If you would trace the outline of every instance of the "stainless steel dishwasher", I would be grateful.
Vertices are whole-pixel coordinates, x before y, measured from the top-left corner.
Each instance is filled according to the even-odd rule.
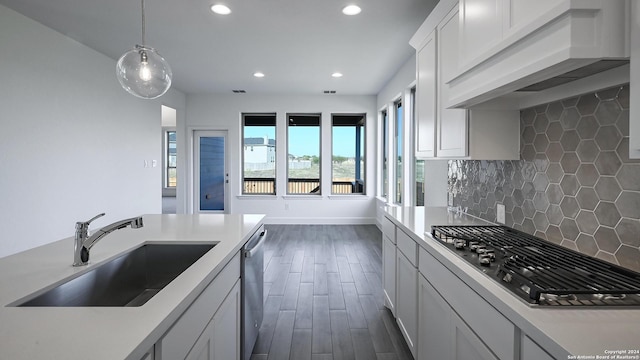
[[[263,279],[264,257],[263,246],[267,233],[263,225],[243,247],[241,259],[242,264],[241,269],[241,282],[242,304],[241,320],[242,326],[241,336],[242,350],[241,356],[243,360],[248,360],[251,356],[263,318]]]

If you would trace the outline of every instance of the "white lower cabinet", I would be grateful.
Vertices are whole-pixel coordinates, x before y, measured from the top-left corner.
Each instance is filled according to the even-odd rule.
[[[417,359],[422,360],[439,359],[472,360],[498,360],[495,356],[461,318],[455,312],[426,279],[421,273],[419,277],[418,312],[419,328],[418,349],[418,355]]]
[[[233,288],[199,338],[187,356],[185,360],[216,360],[239,359],[240,341],[240,308],[241,304],[240,291],[240,279]]]
[[[193,302],[173,325],[155,345],[155,360],[209,359],[240,360],[240,256],[238,252]]]
[[[396,283],[397,287],[396,316],[399,327],[407,343],[415,359],[416,353],[417,325],[417,299],[418,273],[417,269],[401,251],[397,251],[397,274]]]
[[[522,334],[521,343],[521,355],[520,360],[555,360],[552,356],[547,353],[544,349],[539,346],[525,334]]]
[[[451,335],[450,331],[446,331],[450,328],[451,320],[451,311],[449,306],[430,284],[422,274],[419,275],[418,299],[418,308],[419,338],[417,339],[418,347],[418,354],[417,359],[421,360],[438,359],[451,359],[452,348]]]
[[[390,239],[383,235],[383,288],[385,299],[385,305],[391,310],[392,314],[396,315],[396,306],[395,308],[396,300],[396,246]]]

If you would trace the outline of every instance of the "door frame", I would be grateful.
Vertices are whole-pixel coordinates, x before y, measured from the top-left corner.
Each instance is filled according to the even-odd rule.
[[[231,213],[230,190],[231,177],[230,176],[231,172],[229,166],[229,153],[230,149],[229,142],[229,129],[198,127],[188,127],[189,145],[189,167],[188,171],[192,180],[188,182],[187,208],[190,214],[209,213],[227,214]],[[199,177],[197,161],[199,158],[196,153],[197,147],[196,138],[197,140],[197,134],[202,132],[211,133],[214,135],[220,135],[225,137],[225,172],[227,175],[227,180],[225,183],[225,188],[224,211],[199,211]]]

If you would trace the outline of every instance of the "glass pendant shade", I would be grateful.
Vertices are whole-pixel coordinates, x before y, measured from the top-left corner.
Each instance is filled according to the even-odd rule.
[[[128,92],[137,97],[145,99],[154,99],[159,97],[166,93],[171,86],[172,76],[171,68],[164,58],[157,53],[155,49],[137,44],[135,48],[127,52],[117,61],[117,77],[122,87]]]

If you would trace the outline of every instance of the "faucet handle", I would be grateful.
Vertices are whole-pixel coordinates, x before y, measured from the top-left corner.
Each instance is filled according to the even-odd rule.
[[[100,213],[89,220],[84,222],[77,222],[76,225],[79,226],[87,226],[92,222],[97,219],[105,215],[105,213]]]

